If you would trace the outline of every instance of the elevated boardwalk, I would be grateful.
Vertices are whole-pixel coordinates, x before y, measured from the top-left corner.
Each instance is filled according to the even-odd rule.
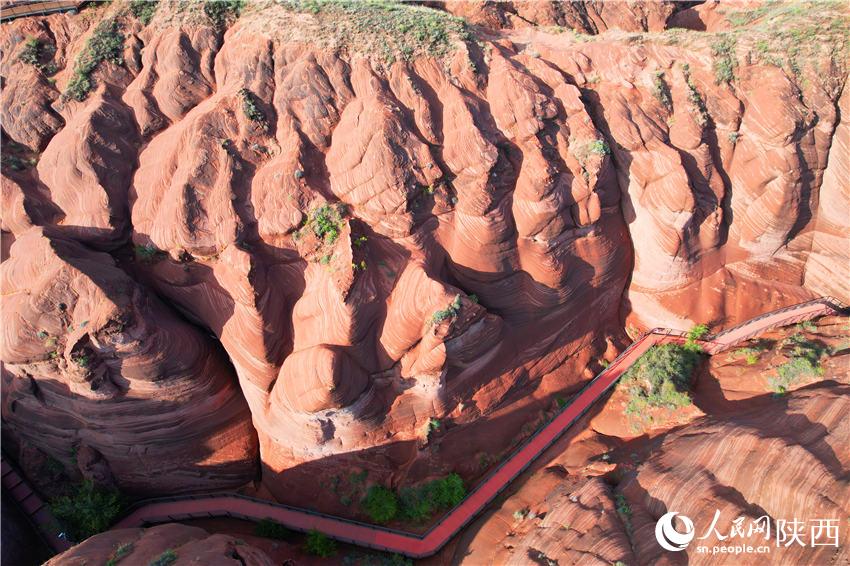
[[[30,16],[44,16],[54,13],[70,11],[77,11],[84,2],[76,0],[15,0],[0,2],[0,21],[5,22],[16,18]]]

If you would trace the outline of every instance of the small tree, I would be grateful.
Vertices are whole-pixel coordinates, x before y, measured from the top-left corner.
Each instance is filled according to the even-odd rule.
[[[71,538],[76,541],[81,541],[95,534],[105,531],[120,513],[122,509],[122,503],[120,493],[114,489],[106,489],[95,486],[93,482],[86,480],[72,495],[64,496],[55,499],[51,506],[54,515],[62,522]]]
[[[324,534],[314,529],[309,532],[305,544],[305,551],[310,554],[325,558],[331,557],[336,554],[336,542],[328,537]]]
[[[398,509],[398,503],[396,495],[388,489],[382,486],[371,486],[363,502],[363,507],[371,519],[375,522],[380,524],[388,522],[396,516]]]

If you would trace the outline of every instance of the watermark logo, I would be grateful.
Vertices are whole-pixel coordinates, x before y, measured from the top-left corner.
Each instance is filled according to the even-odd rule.
[[[774,519],[766,515],[755,518],[740,516],[734,519],[727,530],[722,530],[719,526],[721,513],[716,509],[711,523],[702,535],[697,537],[694,523],[690,518],[675,511],[665,513],[656,523],[655,534],[658,544],[667,551],[678,552],[686,549],[691,542],[696,538],[698,542],[694,550],[699,554],[769,554],[772,548],[767,543],[774,539],[776,548],[786,548],[793,545],[804,547],[828,546],[839,547],[839,521],[835,519],[794,520]]]
[[[687,516],[681,515],[677,512],[668,512],[661,517],[656,524],[655,533],[656,538],[660,546],[666,550],[676,552],[684,550],[694,537],[695,533],[694,524]],[[684,527],[684,532],[677,531],[673,523],[677,515]]]

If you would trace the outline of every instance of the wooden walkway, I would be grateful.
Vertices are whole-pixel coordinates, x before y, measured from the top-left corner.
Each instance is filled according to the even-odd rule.
[[[656,328],[640,336],[605,369],[592,380],[548,423],[531,436],[485,478],[464,500],[424,534],[409,533],[231,493],[208,494],[151,499],[137,503],[113,528],[135,527],[167,522],[212,517],[231,517],[250,520],[272,519],[291,529],[304,532],[316,529],[335,539],[361,546],[418,558],[433,555],[475,517],[558,438],[612,388],[629,367],[653,345],[684,342],[686,332]],[[769,312],[699,342],[708,354],[717,353],[773,328],[846,311],[847,307],[832,297],[821,298]]]

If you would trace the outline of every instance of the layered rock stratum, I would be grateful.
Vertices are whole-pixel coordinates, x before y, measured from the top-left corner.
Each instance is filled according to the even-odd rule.
[[[848,162],[847,13],[838,3],[806,12],[787,7],[631,3],[626,11],[597,3],[437,3],[436,8],[338,2],[251,2],[236,16],[213,22],[199,2],[162,1],[146,24],[120,3],[84,9],[80,14],[21,19],[2,25],[3,127],[3,431],[20,455],[57,459],[67,467],[140,494],[235,486],[260,478],[263,490],[279,500],[348,512],[327,486],[340,480],[340,469],[367,471],[371,481],[397,486],[455,470],[472,479],[501,456],[558,397],[576,388],[629,340],[625,334],[654,326],[727,325],[775,307],[826,294],[850,301],[850,256]],[[91,71],[91,90],[78,97],[79,68],[104,30],[121,45]],[[40,43],[36,66],[21,56],[30,38]]]

